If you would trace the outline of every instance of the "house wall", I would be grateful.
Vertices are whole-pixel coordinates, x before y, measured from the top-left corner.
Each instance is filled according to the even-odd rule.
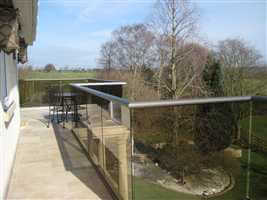
[[[8,188],[8,185],[12,169],[13,163],[15,156],[17,143],[19,135],[20,123],[19,95],[18,92],[18,73],[16,60],[14,60],[12,54],[9,55],[5,54],[1,50],[0,55],[0,200],[4,199]],[[4,105],[4,100],[6,93],[12,103],[13,100],[16,106],[14,114],[9,123],[4,123],[4,117],[5,113],[3,103]],[[6,88],[4,83],[6,76]]]

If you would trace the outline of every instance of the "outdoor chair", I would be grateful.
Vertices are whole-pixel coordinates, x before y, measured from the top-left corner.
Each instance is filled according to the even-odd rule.
[[[74,119],[73,121],[75,125],[73,126],[77,127],[79,122],[84,120],[88,121],[88,109],[86,101],[84,98],[86,98],[83,95],[75,93],[76,95],[74,105],[74,111],[73,115]],[[86,116],[86,118],[84,119],[82,119],[82,116]],[[81,113],[86,112],[83,114]]]
[[[71,96],[70,98],[63,98],[63,104],[65,112],[65,118],[67,123],[69,119],[69,114],[72,114],[72,119],[76,118],[75,117],[75,108],[76,104],[75,99],[74,100]]]
[[[65,115],[65,119],[67,123],[69,119],[70,114],[72,117],[72,121],[75,121],[76,117],[77,103],[77,94],[70,91],[69,85],[67,84],[65,85],[61,85],[62,99],[62,103],[64,107]]]
[[[61,91],[59,86],[51,86],[47,88],[47,91],[49,103],[49,118],[47,127],[49,127],[51,121],[52,123],[55,119],[55,115],[58,123],[60,122],[59,118],[59,114],[61,114],[61,121],[63,121],[63,128],[64,126],[65,112],[64,105],[62,101],[62,91]]]

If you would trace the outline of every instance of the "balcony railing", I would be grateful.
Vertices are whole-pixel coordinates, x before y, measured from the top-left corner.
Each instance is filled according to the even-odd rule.
[[[107,85],[104,91],[96,87],[92,88],[89,84],[71,84],[75,92],[81,93],[82,98],[80,106],[84,108],[80,110],[81,119],[74,131],[99,170],[119,199],[206,199],[260,199],[266,196],[267,160],[267,131],[266,127],[267,117],[267,97],[255,97],[251,96],[237,97],[228,97],[193,99],[187,99],[172,101],[131,102],[118,96],[112,95]]]
[[[58,85],[63,88],[63,86],[65,91],[71,90],[69,84],[74,83],[94,83],[103,82],[103,80],[88,78],[80,78],[72,79],[68,78],[70,79],[20,79],[19,81],[20,101],[20,105],[23,107],[43,106],[47,106],[49,104],[48,100],[47,87],[50,86],[54,85]],[[109,81],[104,81],[107,82],[111,82]]]
[[[256,97],[252,96],[207,98],[143,102],[130,102],[122,97],[122,82],[99,82],[95,83],[74,83],[70,84],[72,91],[81,95],[76,100],[78,105],[79,121],[73,124],[73,132],[77,137],[87,154],[117,198],[121,200],[166,199],[179,199],[183,200],[206,199],[226,200],[231,199],[262,199],[266,198],[267,178],[267,97]]]

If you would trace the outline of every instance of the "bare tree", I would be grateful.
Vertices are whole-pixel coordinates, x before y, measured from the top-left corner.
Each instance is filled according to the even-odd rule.
[[[117,44],[117,52],[116,57],[118,65],[122,68],[126,69],[135,75],[137,72],[141,72],[148,68],[152,66],[154,61],[153,54],[154,36],[152,32],[148,30],[144,24],[135,24],[133,25],[129,25],[123,26],[117,30],[113,31],[113,37]]]
[[[109,76],[112,68],[115,68],[115,62],[116,46],[116,42],[112,41],[107,41],[101,46],[100,53],[100,59],[99,57],[98,62],[101,66],[106,71],[108,76]]]
[[[185,90],[190,84],[195,77],[194,75],[191,80],[183,80],[188,84],[182,84],[178,83],[178,79],[179,73],[178,67],[180,62],[184,60],[184,58],[193,50],[186,48],[186,51],[180,51],[194,34],[196,29],[197,21],[197,11],[195,6],[187,0],[159,0],[155,6],[155,10],[152,17],[151,26],[160,38],[160,59],[167,59],[167,64],[163,65],[161,60],[160,63],[161,63],[158,75],[158,80],[160,87],[164,87],[170,95],[167,97],[176,98],[182,95]],[[165,83],[162,79],[164,68],[168,68],[170,80],[170,83]],[[168,46],[167,52],[163,53],[164,46]]]
[[[241,39],[225,39],[227,40],[220,41],[218,45],[218,55],[223,66],[224,76],[225,94],[229,96],[256,95],[264,85],[260,84],[256,84],[257,81],[250,82],[253,80],[248,80],[249,73],[252,73],[255,68],[259,63],[262,56],[259,53],[255,48],[251,46],[245,41]]]
[[[133,25],[129,25],[123,26],[113,32],[113,38],[116,43],[116,54],[114,57],[116,65],[120,69],[129,73],[129,82],[132,84],[128,84],[128,87],[131,92],[129,98],[132,99],[137,99],[138,87],[140,86],[140,82],[144,81],[145,72],[154,66],[155,59],[155,55],[154,40],[155,39],[154,34],[150,31],[148,29],[144,24],[135,24]]]
[[[194,37],[196,33],[197,28],[198,12],[194,4],[187,0],[159,0],[156,5],[152,17],[150,25],[157,38],[158,59],[159,67],[155,77],[157,81],[158,94],[160,98],[176,99],[183,96],[202,95],[200,91],[202,90],[201,75],[205,65],[206,58],[208,54],[208,50],[204,47],[193,42]],[[164,124],[168,124],[169,138],[167,144],[173,148],[175,166],[181,166],[177,171],[181,176],[183,181],[185,174],[186,167],[183,161],[186,161],[187,158],[179,159],[182,152],[184,153],[183,146],[180,139],[184,136],[184,132],[181,131],[182,127],[192,127],[192,117],[187,119],[185,118],[185,114],[190,113],[192,110],[186,112],[180,108],[174,107],[168,111],[168,114],[162,114],[163,117],[162,121]]]
[[[259,53],[255,48],[251,46],[244,40],[238,38],[236,39],[228,39],[218,42],[218,56],[222,65],[223,74],[224,80],[224,94],[227,96],[236,96],[253,95],[257,95],[265,92],[266,85],[267,83],[265,79],[261,80],[257,79],[256,77],[258,66],[262,57]],[[235,108],[235,120],[238,122],[243,118],[247,116],[247,110],[246,106],[236,105]],[[236,137],[239,139],[241,135],[241,130],[240,123],[237,123],[238,129]]]

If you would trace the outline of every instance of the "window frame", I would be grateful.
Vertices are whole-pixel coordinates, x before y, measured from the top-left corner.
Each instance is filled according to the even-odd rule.
[[[1,81],[0,80],[2,87],[1,85],[2,95],[2,103],[4,112],[8,112],[14,102],[11,102],[9,98],[9,93],[8,84],[7,77],[8,79],[7,64],[7,56],[5,52],[3,51],[0,52],[1,53],[3,58],[3,63],[2,61],[3,66],[1,66],[2,70],[1,75],[2,76]]]
[[[9,97],[8,96],[7,80],[7,71],[6,67],[7,69],[6,62],[6,56],[4,52],[3,55],[3,62],[4,66],[3,67],[4,78],[3,82],[4,80],[3,87],[3,96],[5,102],[5,98]]]

